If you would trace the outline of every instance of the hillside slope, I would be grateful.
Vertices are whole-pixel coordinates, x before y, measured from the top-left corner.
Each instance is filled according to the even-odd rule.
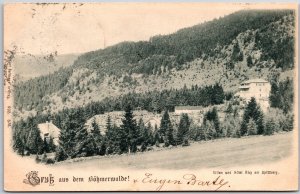
[[[108,97],[117,96],[130,92],[138,93],[165,89],[189,87],[193,84],[200,86],[210,85],[220,83],[226,92],[235,92],[240,82],[247,79],[257,77],[269,80],[286,77],[293,77],[294,57],[295,13],[288,10],[277,10],[269,11],[253,10],[251,11],[240,11],[225,17],[184,29],[169,35],[152,37],[149,41],[133,42],[124,42],[108,48],[90,52],[79,56],[72,66],[62,69],[52,74],[39,77],[17,85],[15,92],[15,106],[17,110],[16,114],[23,116],[29,113],[36,114],[36,111],[49,112],[56,112],[65,107],[72,107],[83,106],[92,101],[100,101]]]

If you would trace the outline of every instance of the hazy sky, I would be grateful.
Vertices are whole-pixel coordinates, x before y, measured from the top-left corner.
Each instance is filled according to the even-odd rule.
[[[59,54],[72,53],[81,53],[102,48],[124,41],[130,41],[147,40],[152,36],[160,34],[170,34],[182,28],[191,26],[229,14],[242,9],[249,9],[251,6],[244,4],[217,4],[183,3],[108,3],[83,4],[57,4],[43,5],[29,4],[5,5],[4,25],[4,39],[5,49],[11,49],[13,45],[17,46],[19,52],[35,54],[48,54],[55,51]],[[263,4],[258,7],[265,7]]]

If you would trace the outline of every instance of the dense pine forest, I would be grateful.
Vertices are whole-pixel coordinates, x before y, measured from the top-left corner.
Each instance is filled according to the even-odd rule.
[[[83,108],[79,108],[65,109],[56,114],[42,114],[35,117],[29,117],[26,121],[22,120],[14,124],[13,147],[19,155],[30,154],[44,154],[44,162],[49,163],[54,163],[53,159],[45,159],[48,153],[55,151],[56,155],[55,160],[58,161],[79,157],[84,157],[96,155],[104,155],[128,153],[151,150],[155,147],[183,146],[188,146],[190,141],[204,141],[227,137],[231,137],[238,138],[243,136],[256,135],[271,135],[277,132],[293,130],[293,101],[286,98],[293,98],[293,85],[291,80],[287,80],[279,83],[279,88],[283,93],[278,94],[278,89],[273,85],[271,92],[270,100],[272,108],[264,115],[254,97],[248,102],[243,112],[243,116],[240,119],[239,112],[239,102],[231,96],[227,100],[220,86],[209,87],[202,89],[195,86],[191,89],[184,88],[179,91],[173,91],[173,93],[178,95],[176,99],[188,99],[194,93],[195,97],[201,97],[197,91],[215,90],[216,97],[210,98],[208,105],[222,104],[225,100],[229,102],[225,110],[226,116],[225,120],[221,122],[216,108],[212,108],[205,114],[201,125],[195,125],[186,113],[182,113],[177,127],[171,122],[169,112],[170,106],[164,105],[161,112],[161,122],[160,126],[145,125],[142,120],[136,121],[133,116],[133,107],[137,108],[141,106],[138,102],[143,102],[141,96],[136,94],[129,94],[122,98],[123,106],[119,104],[120,99],[110,99],[109,105],[107,101],[98,103],[94,102]],[[102,114],[114,110],[125,110],[123,124],[120,126],[113,125],[110,117],[108,117],[106,125],[107,130],[104,135],[100,134],[101,129],[95,121],[92,122],[92,128],[89,132],[86,127],[86,121],[93,116],[97,114]],[[53,138],[48,142],[41,138],[37,125],[50,120],[61,129],[58,148],[53,143]],[[166,94],[172,94],[172,91],[163,91],[158,93],[162,100]],[[158,104],[153,103],[148,108],[153,111],[158,111]],[[287,102],[286,106],[282,107],[278,100],[282,100]],[[196,102],[187,100],[185,105],[189,105]],[[276,94],[278,98],[273,98],[271,94]],[[113,105],[117,106],[117,104],[121,107],[114,107]],[[36,160],[40,161],[38,155]]]

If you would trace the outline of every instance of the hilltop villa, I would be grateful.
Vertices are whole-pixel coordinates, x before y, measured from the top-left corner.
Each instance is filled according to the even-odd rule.
[[[52,121],[48,122],[47,120],[46,123],[44,123],[38,124],[38,128],[40,131],[42,139],[46,139],[48,142],[50,139],[51,136],[53,139],[54,144],[57,145],[58,145],[58,140],[60,132],[60,129],[53,124]]]
[[[235,96],[238,96],[248,101],[252,98],[250,97],[255,97],[256,101],[260,104],[262,110],[265,112],[268,110],[269,106],[269,97],[271,89],[271,85],[268,81],[261,79],[250,79],[252,80],[243,81],[239,87],[239,91],[237,92]]]

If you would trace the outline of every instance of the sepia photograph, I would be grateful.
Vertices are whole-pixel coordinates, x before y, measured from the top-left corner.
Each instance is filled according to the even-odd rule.
[[[4,190],[9,191],[252,191],[298,191],[298,66],[298,9],[297,4],[278,3],[69,3],[9,3],[4,5],[4,79]]]

